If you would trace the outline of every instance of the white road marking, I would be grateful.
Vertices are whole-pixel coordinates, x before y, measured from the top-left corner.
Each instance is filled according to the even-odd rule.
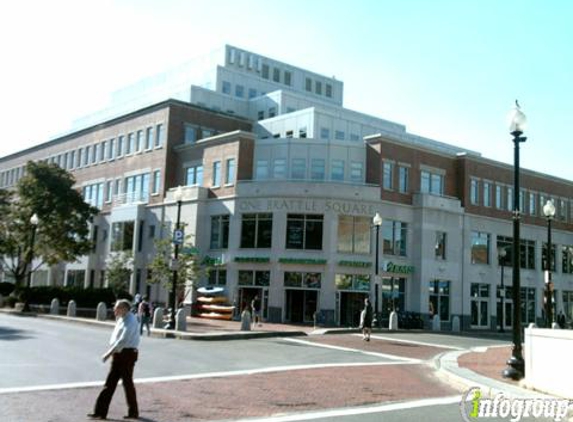
[[[227,377],[289,371],[331,368],[368,366],[403,365],[422,363],[420,362],[353,362],[351,363],[343,363],[321,364],[303,365],[281,366],[233,371],[203,373],[172,376],[153,377],[145,378],[138,378],[133,381],[137,384],[190,380],[208,378]],[[102,386],[104,381],[92,381],[90,382],[69,383],[34,386],[18,387],[0,388],[0,394],[6,394],[41,391],[70,389],[77,388],[98,387]]]
[[[238,420],[235,422],[247,422],[251,421],[262,422],[291,422],[331,418],[338,417],[359,415],[388,412],[392,411],[450,404],[460,403],[461,399],[460,395],[437,398],[423,399],[406,402],[394,403],[368,407],[359,407],[320,411],[291,415],[278,416],[263,418],[255,418]]]
[[[284,338],[283,340],[307,345],[309,346],[326,348],[341,351],[357,353],[372,356],[413,363],[417,364],[422,363],[422,360],[381,353],[365,351],[360,349],[356,349],[344,347],[325,344],[317,343],[304,340],[297,339],[291,338]]]
[[[466,348],[448,345],[417,341],[411,340],[401,339],[393,337],[377,335],[371,335],[371,338],[375,339],[406,343],[427,346],[442,348],[456,350],[469,350]],[[353,334],[356,336],[361,336],[361,334]]]

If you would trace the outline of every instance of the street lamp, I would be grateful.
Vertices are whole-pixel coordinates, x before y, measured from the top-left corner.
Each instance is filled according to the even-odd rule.
[[[378,315],[379,307],[379,239],[380,227],[382,224],[382,218],[378,212],[377,212],[373,218],[372,222],[376,229],[375,255],[375,314],[377,321],[378,326],[380,322],[380,319]]]
[[[177,303],[177,285],[179,265],[178,261],[179,247],[183,242],[183,234],[181,229],[180,231],[181,210],[183,194],[183,187],[179,185],[173,194],[173,197],[177,203],[177,214],[176,227],[173,234],[174,254],[172,265],[172,286],[170,294],[171,298],[171,308],[170,321],[168,327],[170,329],[175,329],[176,325],[175,323]]]
[[[546,256],[547,262],[546,269],[547,273],[546,284],[546,328],[551,328],[553,320],[552,297],[552,254],[551,231],[551,223],[555,214],[555,207],[552,200],[548,200],[546,204],[543,207],[543,213],[547,219],[547,252]]]
[[[505,297],[504,274],[504,269],[507,252],[505,248],[501,248],[498,252],[498,257],[501,268],[501,285],[500,294],[501,304],[500,321],[500,325],[499,332],[504,334],[504,327],[505,323],[504,319],[505,309],[505,305],[504,301]]]
[[[39,221],[38,215],[35,212],[31,217],[29,221],[31,226],[31,230],[30,247],[28,268],[27,279],[27,288],[31,288],[32,263],[34,256],[34,251],[35,237],[37,228]]]
[[[519,177],[519,144],[526,141],[526,137],[522,136],[526,123],[526,118],[519,105],[516,99],[516,105],[510,115],[510,133],[513,137],[514,149],[513,223],[513,234],[512,265],[513,269],[512,278],[513,310],[513,341],[512,356],[507,360],[508,367],[504,370],[502,374],[504,378],[510,378],[514,380],[521,380],[524,376],[524,362],[522,352],[521,335],[520,272],[520,209],[519,196],[520,192]]]

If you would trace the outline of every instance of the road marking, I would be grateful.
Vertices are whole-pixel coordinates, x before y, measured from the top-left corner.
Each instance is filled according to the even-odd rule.
[[[394,403],[368,407],[360,407],[320,411],[291,415],[278,416],[263,418],[254,418],[237,420],[236,422],[247,422],[251,421],[262,422],[292,422],[319,419],[330,419],[335,417],[339,417],[388,412],[392,411],[442,405],[459,404],[461,400],[460,395],[418,400],[406,402]]]
[[[378,335],[371,335],[371,338],[375,339],[392,341],[412,344],[442,348],[456,350],[469,350],[466,348],[448,345],[423,342],[411,340],[401,339],[393,337],[384,336]],[[362,336],[362,334],[352,334],[358,336]]]
[[[350,348],[319,343],[316,343],[304,340],[289,338],[285,338],[282,340],[296,343],[308,345],[309,346],[326,348],[341,351],[357,353],[372,356],[390,359],[403,361],[417,364],[422,362],[422,360],[381,353],[365,351],[360,349]]]
[[[241,370],[235,371],[215,372],[195,374],[141,378],[137,378],[133,381],[137,384],[190,380],[208,378],[216,378],[259,374],[300,370],[349,367],[372,366],[399,365],[404,365],[417,364],[422,362],[353,362],[351,363],[343,363],[321,364],[281,366]],[[101,387],[105,381],[93,381],[89,382],[70,383],[34,386],[18,387],[0,388],[0,394],[6,394],[55,390],[71,389],[76,388]]]

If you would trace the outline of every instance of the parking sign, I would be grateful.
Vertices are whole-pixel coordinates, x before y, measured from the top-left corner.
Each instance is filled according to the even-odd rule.
[[[184,230],[182,229],[175,229],[173,233],[173,244],[177,245],[181,245],[183,244],[184,236]]]

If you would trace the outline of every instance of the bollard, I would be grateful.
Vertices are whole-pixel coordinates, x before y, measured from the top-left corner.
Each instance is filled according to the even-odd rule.
[[[107,308],[105,303],[104,302],[100,302],[97,306],[96,313],[96,320],[99,321],[105,321],[107,318]]]
[[[459,332],[461,331],[460,324],[460,320],[458,316],[454,316],[452,322],[452,331],[455,332]]]
[[[532,324],[531,322],[528,326],[529,329],[537,328],[537,325],[536,324],[532,322]]]
[[[0,308],[4,306],[4,299],[2,295],[0,293]]]
[[[74,300],[70,300],[67,307],[67,316],[70,317],[76,317],[76,307],[77,309],[76,303]]]
[[[176,321],[175,330],[178,331],[185,331],[187,330],[186,323],[186,313],[185,309],[179,309],[176,314]]]
[[[164,315],[163,308],[159,307],[157,307],[154,311],[153,316],[152,327],[155,328],[160,328],[160,329],[164,328],[164,324],[163,319]]]
[[[441,321],[439,315],[435,314],[432,321],[432,330],[435,331],[440,331],[441,329]]]
[[[554,329],[559,329],[561,328],[557,322],[553,322],[551,328]]]
[[[242,312],[241,317],[241,326],[240,330],[243,331],[250,331],[251,329],[251,316],[250,312],[246,309]]]
[[[393,310],[390,314],[389,321],[389,330],[392,331],[398,330],[398,314],[394,311]]]
[[[53,298],[50,305],[50,314],[53,315],[58,315],[59,313],[59,301],[57,298]]]

